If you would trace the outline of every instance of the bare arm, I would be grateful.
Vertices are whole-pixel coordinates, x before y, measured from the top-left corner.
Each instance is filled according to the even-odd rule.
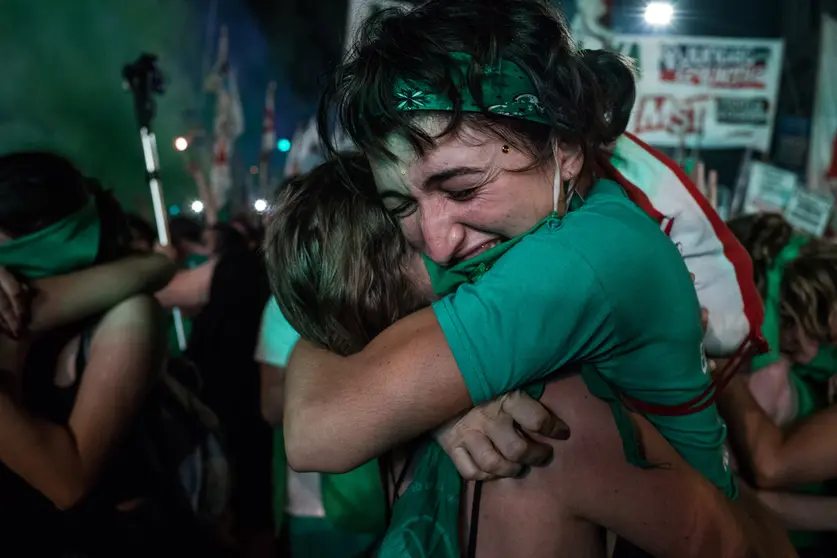
[[[285,371],[284,367],[273,366],[262,362],[260,365],[260,399],[262,418],[272,427],[276,428],[282,426],[282,421],[284,409],[284,391]]]
[[[564,461],[560,466],[564,475],[571,475],[572,481],[567,481],[568,498],[577,516],[607,528],[654,556],[675,558],[698,557],[742,557],[747,544],[743,530],[736,520],[732,507],[723,494],[684,462],[652,425],[640,417],[634,416],[647,459],[653,463],[666,463],[664,467],[642,469],[626,462],[620,438],[614,427],[606,405],[598,400],[587,401],[588,412],[572,420],[565,416],[574,432],[569,442],[575,442],[577,454],[571,462]],[[565,456],[571,450],[562,447]],[[548,392],[543,400],[550,401]],[[560,455],[555,463],[563,462]],[[556,394],[560,400],[566,395]]]
[[[559,410],[573,433],[565,442],[544,441],[552,445],[555,457],[547,467],[534,469],[523,479],[486,483],[483,488],[479,547],[495,549],[496,556],[546,556],[553,547],[572,555],[579,523],[607,528],[654,556],[666,558],[739,558],[743,556],[794,556],[782,530],[778,527],[772,550],[754,549],[749,538],[752,527],[774,528],[775,524],[761,517],[756,521],[740,517],[741,504],[729,502],[722,493],[689,466],[645,418],[634,417],[647,458],[653,463],[666,463],[661,467],[644,469],[626,463],[622,442],[607,404],[591,396],[580,376],[572,374],[550,382],[541,400],[553,412]],[[518,519],[509,527],[510,515]]]
[[[818,482],[837,477],[837,444],[832,443],[837,433],[837,407],[832,407],[818,412],[786,434],[774,424],[754,400],[742,378],[735,377],[718,400],[720,412],[727,422],[730,432],[730,437],[740,461],[752,472],[757,486],[764,488],[782,488],[810,482]]]
[[[164,356],[165,342],[159,309],[149,297],[139,296],[125,301],[106,314],[92,339],[89,358],[75,403],[66,427],[30,415],[8,392],[0,395],[0,460],[48,498],[60,509],[67,509],[79,502],[94,484],[107,457],[143,402],[147,389],[161,369]]]
[[[284,418],[286,449],[290,466],[299,471],[346,472],[425,432],[432,430],[473,406],[463,378],[432,310],[426,309],[405,318],[373,340],[363,351],[349,357],[341,357],[303,341],[299,342],[293,352],[287,369],[285,412]]]
[[[157,254],[130,257],[70,274],[33,280],[31,284],[32,296],[31,300],[29,330],[37,334],[98,314],[136,294],[151,293],[164,286],[173,276],[175,269],[172,263],[165,257]]]
[[[754,399],[776,425],[782,427],[788,425],[793,422],[797,414],[795,393],[790,380],[791,362],[784,357],[771,364],[751,373],[747,379],[748,388]]]
[[[204,306],[209,300],[213,276],[217,260],[211,258],[210,260],[193,269],[178,272],[168,284],[155,295],[158,301],[163,307],[168,309],[177,307],[189,309],[198,309]]]
[[[837,531],[837,498],[833,497],[802,494],[787,492],[759,491],[757,495],[760,501],[782,519],[786,528],[795,530],[816,531]]]

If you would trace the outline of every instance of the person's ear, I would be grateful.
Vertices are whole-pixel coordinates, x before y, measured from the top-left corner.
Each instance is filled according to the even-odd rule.
[[[577,179],[581,172],[584,161],[584,157],[580,146],[564,143],[556,143],[554,150],[555,159],[558,164],[561,171],[561,180],[565,182],[570,180]]]

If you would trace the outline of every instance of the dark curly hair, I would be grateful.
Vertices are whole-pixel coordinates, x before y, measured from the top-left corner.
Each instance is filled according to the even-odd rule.
[[[579,51],[575,45],[564,17],[546,0],[432,0],[412,10],[385,9],[367,19],[347,60],[338,66],[321,101],[318,117],[321,138],[330,138],[329,128],[334,124],[340,125],[363,152],[372,157],[391,157],[385,139],[393,133],[406,137],[420,155],[433,145],[435,140],[414,123],[415,114],[397,110],[395,85],[399,79],[423,83],[449,96],[455,108],[445,129],[438,137],[457,132],[465,121],[495,134],[503,141],[532,154],[536,166],[551,161],[556,140],[580,146],[588,169],[603,146],[609,144],[625,131],[635,98],[635,82],[632,63],[621,55],[603,51]],[[550,126],[491,114],[482,98],[482,69],[503,59],[516,63],[531,79]],[[466,76],[469,89],[481,110],[478,114],[459,111],[461,96],[457,88],[458,64],[450,57],[453,52],[465,52],[473,58]],[[325,139],[328,148],[333,154],[337,147]]]

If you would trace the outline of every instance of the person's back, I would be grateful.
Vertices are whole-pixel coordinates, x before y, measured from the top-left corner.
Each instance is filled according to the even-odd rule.
[[[625,443],[626,458],[636,466],[655,466],[642,456],[642,448],[626,411],[641,411],[691,465],[733,499],[736,491],[724,446],[726,427],[709,399],[712,392],[708,366],[702,347],[701,311],[691,278],[675,246],[640,208],[631,202],[617,183],[599,179],[584,197],[576,195],[566,216],[553,216],[515,242],[493,262],[487,252],[483,261],[485,270],[433,305],[440,323],[456,341],[453,352],[466,366],[462,373],[475,401],[481,401],[544,378],[568,365],[586,364],[584,376],[592,393],[609,401]],[[530,305],[535,299],[541,305],[536,309]]]
[[[208,302],[193,320],[187,355],[198,366],[206,383],[205,395],[208,403],[218,413],[222,421],[234,420],[241,409],[240,398],[245,397],[250,401],[258,401],[258,374],[253,355],[257,341],[261,314],[269,295],[266,271],[260,255],[246,248],[238,232],[229,228],[222,234],[240,241],[242,245],[232,249],[222,249],[214,269]],[[257,403],[250,411],[253,416],[259,415]]]
[[[564,218],[561,226],[591,267],[605,274],[614,268],[619,269],[620,283],[631,283],[631,289],[617,288],[605,281],[601,283],[614,309],[639,310],[641,315],[617,315],[618,352],[593,363],[602,376],[633,400],[653,405],[678,406],[690,401],[704,402],[711,384],[711,378],[702,343],[701,310],[693,283],[677,249],[646,214],[629,200],[615,183],[600,181],[586,199],[584,205]],[[728,465],[729,460],[724,444],[727,429],[713,404],[695,413],[687,407],[679,417],[647,413],[646,417],[686,460],[730,497],[736,493]],[[592,229],[596,236],[609,239],[604,244],[589,234]]]
[[[257,343],[262,311],[269,295],[266,272],[260,255],[249,249],[243,236],[229,225],[217,225],[216,230],[216,258],[207,302],[193,321],[192,330],[186,355],[196,364],[202,380],[202,398],[218,416],[222,430],[226,433],[233,470],[234,485],[232,506],[237,532],[244,540],[251,541],[258,534],[271,532],[270,460],[271,452],[270,430],[261,417],[259,405],[259,369],[253,357]]]

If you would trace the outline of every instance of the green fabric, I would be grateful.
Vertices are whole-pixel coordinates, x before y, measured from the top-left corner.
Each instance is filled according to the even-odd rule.
[[[766,291],[764,303],[764,318],[762,326],[762,335],[768,343],[768,352],[754,357],[751,365],[753,370],[760,369],[778,361],[780,353],[779,341],[780,337],[780,317],[781,285],[785,265],[797,258],[802,247],[809,242],[810,237],[799,235],[794,235],[780,252],[766,273]]]
[[[377,540],[377,536],[370,534],[359,534],[347,532],[337,529],[327,518],[303,517],[287,516],[284,520],[287,524],[290,547],[290,556],[297,558],[365,558]]]
[[[557,217],[555,213],[538,222],[536,226],[526,233],[502,243],[470,259],[462,261],[450,267],[441,266],[423,254],[422,255],[434,292],[438,296],[443,296],[454,292],[459,285],[476,282],[489,270],[493,263],[520,241]]]
[[[191,253],[187,255],[184,264],[184,268],[189,270],[194,269],[207,262],[210,259],[207,255]]]
[[[29,278],[37,278],[65,274],[92,265],[95,261],[98,254],[100,233],[100,223],[95,200],[91,198],[81,209],[56,223],[33,234],[13,239],[0,245],[0,266],[9,268]]]
[[[455,52],[450,55],[454,66],[452,76],[455,86],[456,97],[452,99],[449,94],[435,89],[430,84],[406,78],[396,80],[394,90],[398,110],[405,112],[420,111],[453,111],[455,102],[463,112],[483,112],[483,109],[492,114],[523,119],[544,124],[551,124],[537,95],[537,91],[528,75],[514,62],[503,59],[495,66],[484,66],[478,80],[483,102],[480,104],[469,87],[468,69],[473,57],[465,53]]]
[[[326,516],[332,528],[345,533],[368,533],[377,536],[386,529],[387,502],[377,459],[373,460],[347,473],[341,474],[321,474],[321,494]],[[273,504],[276,532],[281,530],[287,499],[287,462],[282,429],[274,429],[272,466],[273,472]]]
[[[623,446],[623,452],[628,463],[637,467],[648,468],[653,466],[645,457],[636,427],[618,395],[619,391],[592,366],[585,364],[582,368],[582,377],[588,389],[592,395],[604,401],[608,404]]]
[[[676,247],[650,218],[629,200],[618,184],[599,179],[584,201],[561,218],[554,216],[516,242],[473,284],[465,283],[432,306],[475,404],[485,402],[519,387],[538,381],[571,363],[590,364],[614,390],[651,404],[677,405],[703,395],[711,384],[702,344],[703,334],[699,304],[691,277]],[[686,416],[647,416],[657,429],[688,462],[732,499],[738,494],[725,450],[726,427],[714,405]],[[627,447],[635,446],[627,422],[615,416]]]
[[[794,372],[801,377],[810,379],[819,382],[826,382],[835,374],[837,374],[837,346],[831,345],[822,345],[814,359],[810,362],[806,364],[794,364]]]
[[[349,472],[342,474],[321,474],[321,493],[326,516],[336,528],[347,532],[380,534],[387,528],[387,497],[382,482],[378,460],[373,460]]]
[[[459,516],[462,481],[453,463],[441,447],[434,442],[430,442],[419,452],[411,483],[393,507],[391,522],[376,558],[460,558],[459,531]]]

